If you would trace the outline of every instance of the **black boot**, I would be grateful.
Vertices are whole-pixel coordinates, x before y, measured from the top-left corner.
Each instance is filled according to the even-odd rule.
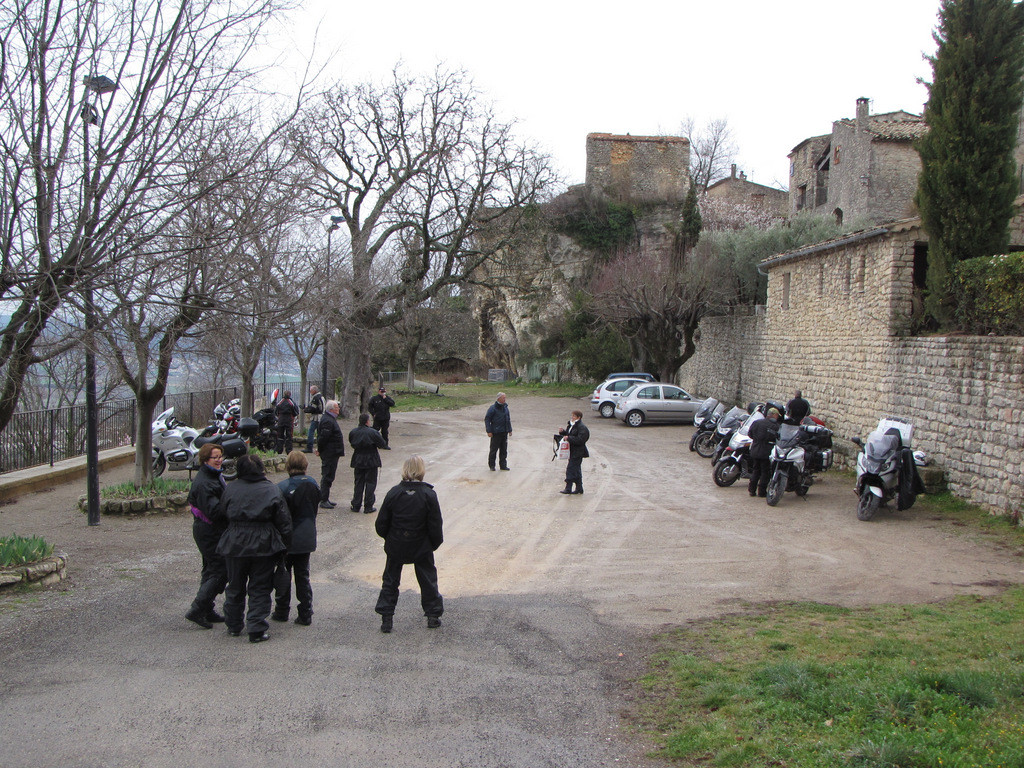
[[[572,486],[572,482],[567,482],[564,489],[559,493],[564,494],[573,494]]]
[[[576,488],[574,492],[572,493],[582,495],[584,492],[582,485],[580,482],[576,482]]]

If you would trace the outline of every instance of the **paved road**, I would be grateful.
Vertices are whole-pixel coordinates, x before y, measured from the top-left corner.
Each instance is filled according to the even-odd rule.
[[[550,460],[550,436],[579,401],[512,397],[511,473],[488,472],[482,406],[455,412],[396,414],[380,491],[398,481],[401,461],[412,451],[424,454],[446,518],[446,543],[437,556],[446,609],[443,628],[427,631],[410,572],[391,635],[381,635],[373,608],[384,559],[369,516],[348,513],[343,502],[352,485],[347,471],[336,488],[340,511],[321,515],[319,548],[313,559],[315,614],[313,626],[272,625],[272,641],[257,645],[192,626],[182,618],[197,585],[198,563],[187,518],[109,519],[92,529],[72,506],[81,488],[60,487],[0,508],[0,533],[43,534],[71,556],[71,579],[60,590],[0,598],[0,732],[5,736],[0,765],[148,766],[330,764],[363,768],[399,764],[423,767],[651,766],[643,745],[622,723],[631,681],[641,674],[651,635],[662,627],[739,609],[749,601],[811,599],[844,604],[934,600],[961,593],[987,594],[1024,578],[1019,558],[979,545],[945,523],[909,513],[883,513],[875,523],[858,523],[848,479],[830,476],[803,501],[790,494],[773,510],[740,488],[717,489],[706,462],[686,450],[690,427],[629,427],[590,416],[592,459],[584,462],[586,495],[559,496],[564,465]],[[103,475],[106,483],[131,475],[127,467]]]

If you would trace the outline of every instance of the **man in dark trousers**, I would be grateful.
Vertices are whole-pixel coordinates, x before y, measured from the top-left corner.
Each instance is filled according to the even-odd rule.
[[[499,392],[495,402],[489,408],[485,417],[485,430],[490,440],[488,459],[488,466],[491,471],[495,471],[495,460],[497,455],[500,469],[504,471],[510,470],[507,463],[507,453],[508,437],[512,430],[510,416],[505,393]]]
[[[274,411],[278,432],[277,453],[290,453],[293,448],[293,440],[294,420],[299,414],[299,410],[292,400],[290,391],[286,391],[282,394],[282,398],[276,405]]]
[[[348,439],[353,451],[350,465],[354,471],[354,488],[351,506],[352,512],[359,512],[362,503],[364,514],[375,513],[375,493],[378,477],[378,471],[382,464],[378,449],[387,448],[382,434],[369,426],[370,415],[366,412],[359,415],[359,425],[349,432]]]
[[[326,401],[318,386],[312,385],[310,388],[310,398],[304,410],[310,417],[310,421],[307,432],[307,444],[304,452],[308,453],[312,453],[314,448],[314,443],[319,427],[319,423],[325,411],[325,405]]]
[[[810,405],[808,401],[802,397],[802,392],[797,390],[794,397],[786,406],[786,421],[790,424],[799,425],[802,421],[810,413]]]
[[[390,408],[395,406],[395,401],[388,395],[383,385],[378,389],[378,394],[371,398],[368,404],[368,410],[373,418],[372,428],[378,431],[383,438],[385,444],[383,449],[390,450],[389,443]]]
[[[317,453],[320,457],[322,462],[322,475],[320,489],[320,508],[329,509],[335,508],[337,503],[330,501],[330,490],[335,478],[339,458],[345,455],[343,434],[336,417],[340,414],[340,404],[335,400],[329,400],[326,404],[326,410],[321,420],[317,443]]]
[[[765,497],[771,471],[771,456],[772,448],[778,436],[780,412],[775,408],[769,408],[766,417],[753,422],[750,427],[748,433],[752,441],[750,449],[752,468],[748,489],[750,495]]]
[[[582,411],[574,410],[566,427],[561,429],[555,437],[556,440],[563,438],[569,439],[569,456],[566,468],[565,487],[560,493],[565,494],[583,494],[582,477],[582,460],[590,455],[586,445],[590,435],[589,430],[582,422]]]

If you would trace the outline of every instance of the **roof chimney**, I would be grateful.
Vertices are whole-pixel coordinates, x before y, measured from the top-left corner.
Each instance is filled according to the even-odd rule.
[[[857,98],[856,107],[856,125],[858,132],[866,129],[866,126],[869,115],[869,99],[865,97]]]
[[[731,166],[731,178],[734,179],[736,178],[737,168],[737,166],[734,162]]]

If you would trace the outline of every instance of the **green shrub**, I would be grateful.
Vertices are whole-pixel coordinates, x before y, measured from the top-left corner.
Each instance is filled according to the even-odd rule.
[[[20,565],[41,560],[51,555],[53,550],[52,545],[47,544],[43,538],[38,536],[24,537],[16,535],[0,538],[0,566]]]
[[[961,331],[972,334],[1024,335],[1024,254],[1017,253],[1006,255],[974,258],[960,262],[954,267],[952,279],[954,296],[956,301],[956,324]]]
[[[130,481],[102,488],[100,494],[103,499],[135,499],[169,495],[174,493],[187,492],[190,488],[190,482],[183,479],[168,479],[161,477],[153,479],[151,483],[140,488]]]

